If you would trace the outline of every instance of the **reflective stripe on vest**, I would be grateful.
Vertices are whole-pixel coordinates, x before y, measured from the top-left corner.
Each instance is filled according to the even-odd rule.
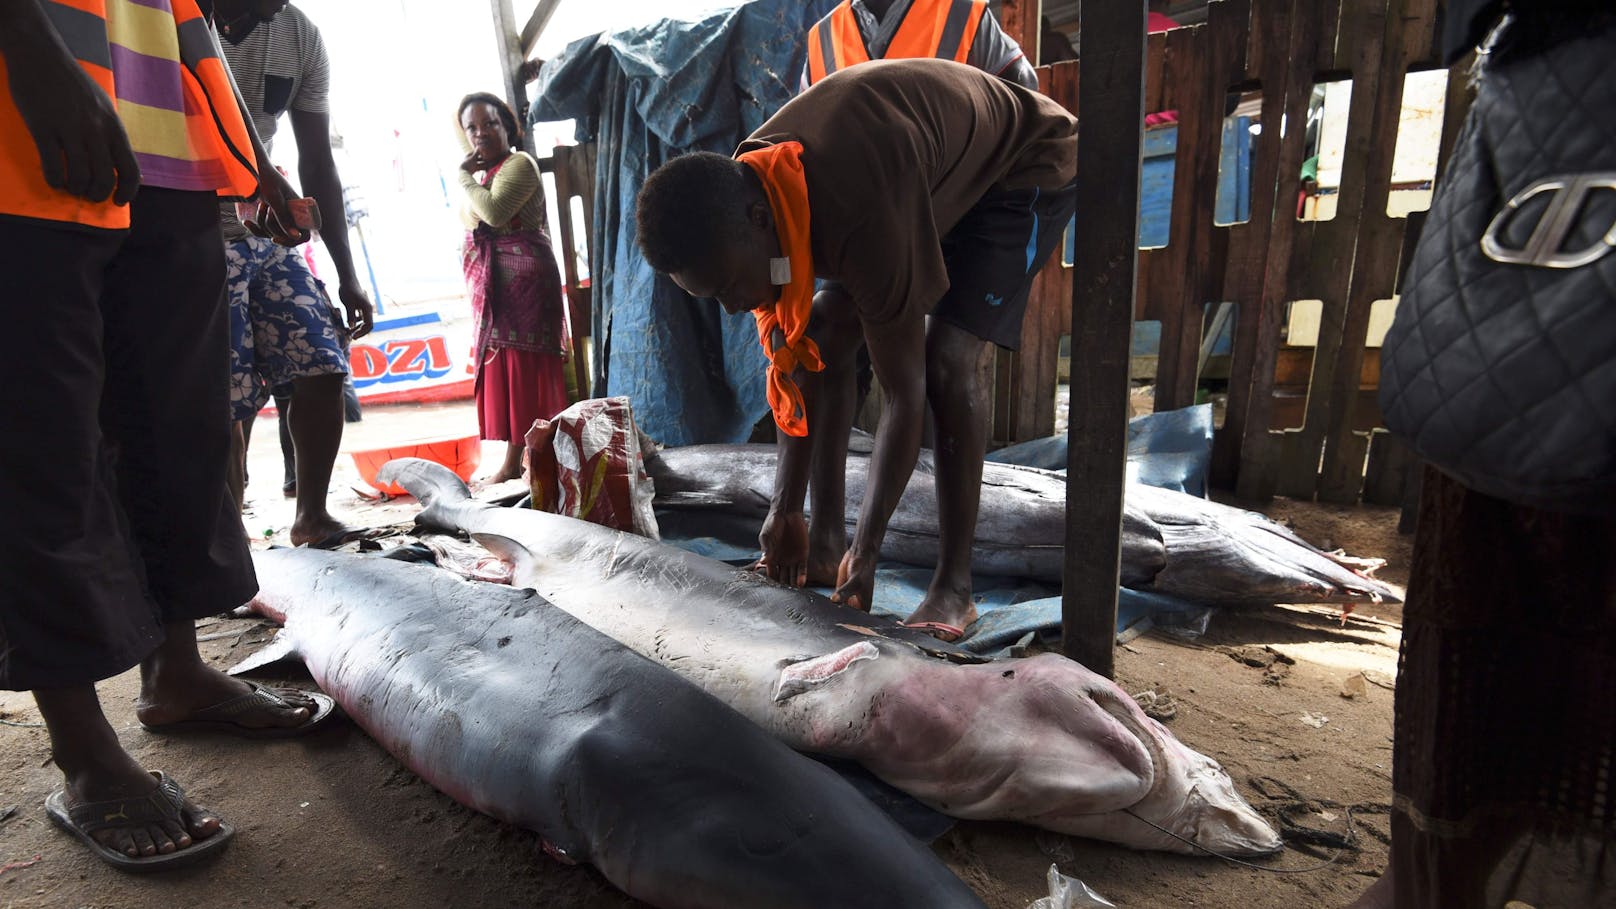
[[[216,156],[224,165],[230,181],[229,186],[220,188],[220,195],[246,197],[257,193],[258,177],[251,137],[236,99],[234,83],[222,58],[212,31],[193,0],[171,0],[178,31],[178,39],[187,93],[199,92],[195,99],[203,103],[196,109],[212,118],[214,129],[207,134],[216,141]]]
[[[228,185],[217,189],[224,196],[252,196],[258,183],[250,135],[235,99],[233,85],[209,29],[194,0],[171,0],[181,58],[179,64],[188,117],[201,119],[207,128],[190,131],[205,138],[213,147],[203,150],[217,158],[225,170]],[[38,150],[12,99],[7,68],[0,59],[0,214],[112,229],[129,227],[129,208],[109,201],[92,202],[46,185]],[[48,0],[40,4],[65,46],[96,85],[116,100],[104,0]]]
[[[883,59],[925,58],[932,57],[965,63],[987,5],[983,0],[915,0],[883,55]],[[845,0],[810,30],[808,44],[809,83],[815,83],[830,73],[871,59],[849,0]]]

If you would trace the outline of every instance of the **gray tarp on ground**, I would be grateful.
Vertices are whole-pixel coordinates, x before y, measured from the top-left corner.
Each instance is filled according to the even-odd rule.
[[[655,439],[669,445],[742,442],[767,411],[763,374],[765,362],[750,315],[727,317],[714,303],[693,300],[664,276],[656,274],[639,256],[633,214],[635,197],[646,176],[664,161],[686,151],[704,150],[727,154],[795,94],[803,67],[807,29],[834,6],[835,0],[757,0],[690,22],[665,20],[648,26],[598,34],[575,41],[542,69],[530,115],[532,122],[576,119],[578,140],[598,142],[592,273],[597,395],[631,396],[639,426]]]

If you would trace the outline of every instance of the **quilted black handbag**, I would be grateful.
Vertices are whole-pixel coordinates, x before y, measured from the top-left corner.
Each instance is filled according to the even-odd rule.
[[[1464,124],[1407,273],[1393,326],[1384,340],[1379,398],[1386,426],[1431,463],[1477,491],[1524,505],[1547,509],[1616,516],[1616,26],[1607,18],[1547,47],[1520,48],[1509,23],[1494,34],[1499,40],[1482,72],[1477,98]]]

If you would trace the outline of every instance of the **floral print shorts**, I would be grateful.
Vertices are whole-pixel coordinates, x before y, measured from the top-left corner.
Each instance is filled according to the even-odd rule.
[[[233,420],[251,420],[268,401],[272,390],[304,376],[348,373],[347,331],[322,283],[312,275],[299,249],[288,249],[260,237],[226,242],[227,275],[226,286],[231,321],[231,403]]]

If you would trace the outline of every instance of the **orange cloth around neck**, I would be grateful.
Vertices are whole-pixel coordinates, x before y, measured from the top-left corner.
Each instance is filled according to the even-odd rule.
[[[801,143],[787,142],[742,154],[737,158],[756,172],[768,197],[781,247],[790,263],[791,281],[781,288],[778,302],[753,310],[761,343],[770,361],[767,374],[767,398],[778,427],[789,436],[801,437],[809,435],[803,394],[790,376],[798,365],[815,373],[825,369],[816,344],[807,334],[814,294],[814,273],[810,243],[810,212],[805,177],[800,159]],[[776,348],[771,341],[777,328],[784,336],[785,344]]]

